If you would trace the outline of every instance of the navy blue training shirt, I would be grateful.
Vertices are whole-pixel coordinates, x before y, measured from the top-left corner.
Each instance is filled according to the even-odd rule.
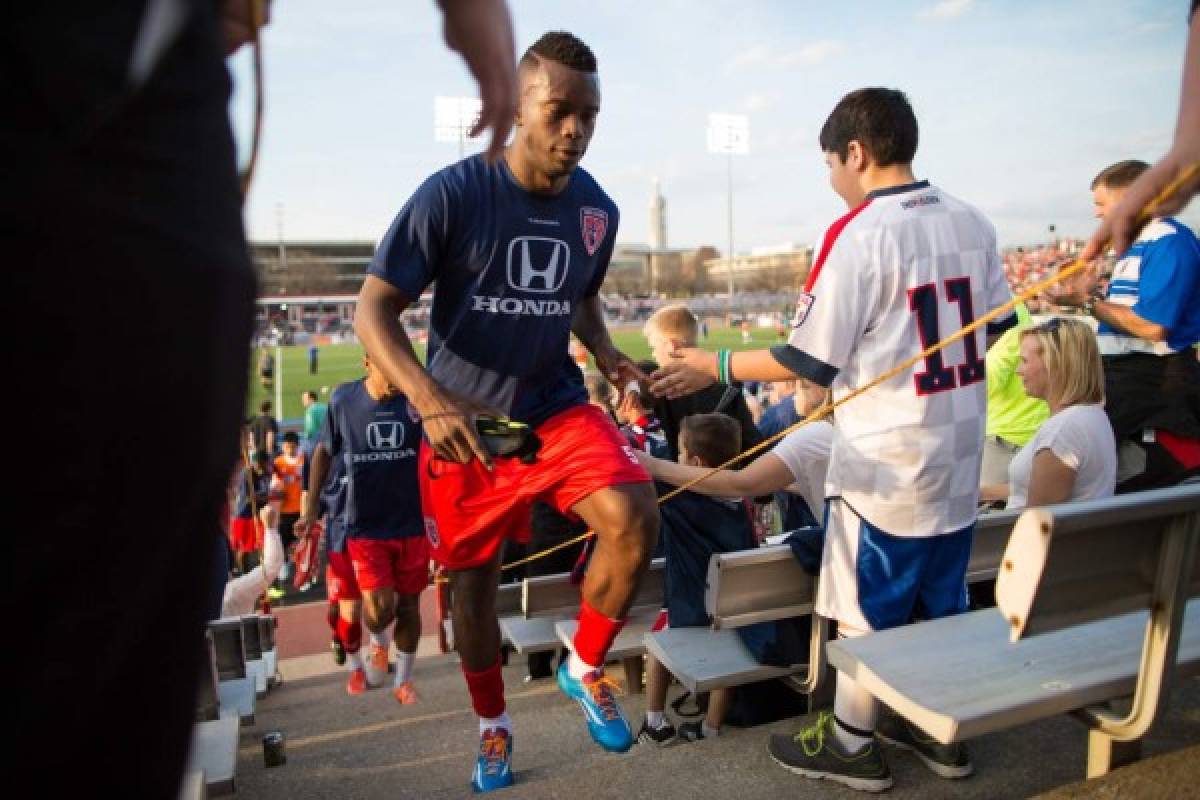
[[[393,285],[413,301],[431,284],[435,283],[426,369],[442,386],[535,426],[557,413],[587,400],[580,370],[568,354],[572,317],[580,301],[597,295],[612,254],[618,221],[617,207],[587,171],[576,167],[565,190],[554,196],[531,193],[518,184],[503,159],[491,166],[479,155],[447,167],[427,179],[398,214],[371,263],[369,273]]]
[[[319,515],[324,515],[326,519],[325,545],[327,552],[345,552],[346,531],[344,521],[345,500],[348,482],[343,465],[343,460],[331,457],[329,471],[319,497]],[[330,448],[330,422],[327,414],[318,433],[318,440],[326,449]],[[311,463],[311,458],[306,460],[306,464]]]
[[[370,396],[363,380],[340,384],[332,393],[322,442],[335,461],[342,462],[331,470],[331,478],[340,469],[346,480],[340,518],[343,531],[330,524],[331,547],[334,535],[351,538],[390,539],[424,535],[417,472],[417,452],[422,434],[419,419],[405,397],[399,394],[380,403]]]

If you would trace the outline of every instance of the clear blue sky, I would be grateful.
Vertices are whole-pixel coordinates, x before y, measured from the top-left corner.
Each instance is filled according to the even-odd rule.
[[[646,242],[651,178],[659,176],[668,205],[671,246],[711,244],[725,251],[725,160],[704,151],[708,111],[746,113],[751,121],[751,154],[734,160],[736,250],[786,242],[813,243],[844,208],[830,189],[815,137],[837,98],[862,85],[886,85],[907,91],[922,127],[915,172],[985,210],[1006,245],[1043,241],[1050,222],[1064,235],[1085,235],[1093,228],[1088,183],[1100,168],[1125,157],[1153,160],[1166,149],[1174,125],[1188,4],[1182,0],[1111,0],[1035,3],[1012,0],[876,0],[840,4],[802,0],[608,0],[510,0],[519,52],[548,29],[568,29],[589,43],[599,59],[604,102],[596,134],[584,162],[623,210],[619,242]],[[400,206],[425,176],[457,158],[457,147],[433,139],[433,96],[476,93],[462,61],[442,45],[439,14],[432,0],[277,0],[265,39],[266,113],[262,154],[246,217],[251,238],[275,239],[278,205],[282,203],[286,239],[379,239]],[[233,113],[240,142],[248,139],[249,72],[244,54],[232,62],[237,86]],[[1184,219],[1200,220],[1199,202]]]

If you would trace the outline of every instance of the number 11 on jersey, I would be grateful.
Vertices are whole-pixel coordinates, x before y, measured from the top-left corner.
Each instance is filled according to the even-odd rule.
[[[986,373],[985,361],[979,355],[976,338],[973,334],[962,339],[966,360],[955,368],[944,365],[943,351],[934,352],[924,358],[924,370],[914,374],[916,392],[921,396],[951,390],[983,380]],[[917,328],[923,351],[940,340],[938,305],[938,284],[928,283],[908,290],[910,310],[916,315]],[[974,322],[974,314],[970,278],[963,276],[944,280],[943,285],[947,299],[956,305],[962,328]]]

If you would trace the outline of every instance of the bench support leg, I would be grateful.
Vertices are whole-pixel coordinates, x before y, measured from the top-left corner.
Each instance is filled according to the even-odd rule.
[[[1119,741],[1100,731],[1091,728],[1088,733],[1087,779],[1103,776],[1115,769],[1135,762],[1141,758],[1141,740]]]
[[[625,658],[622,662],[625,674],[627,691],[631,694],[640,694],[643,690],[643,657],[640,655]]]

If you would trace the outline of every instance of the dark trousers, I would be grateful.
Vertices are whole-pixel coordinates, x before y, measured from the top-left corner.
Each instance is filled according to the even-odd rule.
[[[174,797],[184,767],[193,719],[204,626],[222,576],[217,560],[218,513],[237,458],[238,431],[245,395],[255,285],[241,223],[232,139],[227,120],[228,76],[220,55],[212,3],[197,3],[188,27],[167,52],[150,81],[137,94],[114,95],[110,70],[127,62],[132,3],[87,7],[87,21],[66,13],[55,20],[47,7],[28,6],[0,38],[0,143],[8,154],[1,168],[0,225],[10,297],[8,352],[13,361],[8,442],[15,461],[7,489],[10,502],[10,599],[39,621],[11,643],[10,726],[15,732],[9,777],[13,795],[70,796],[82,781],[95,796]]]

